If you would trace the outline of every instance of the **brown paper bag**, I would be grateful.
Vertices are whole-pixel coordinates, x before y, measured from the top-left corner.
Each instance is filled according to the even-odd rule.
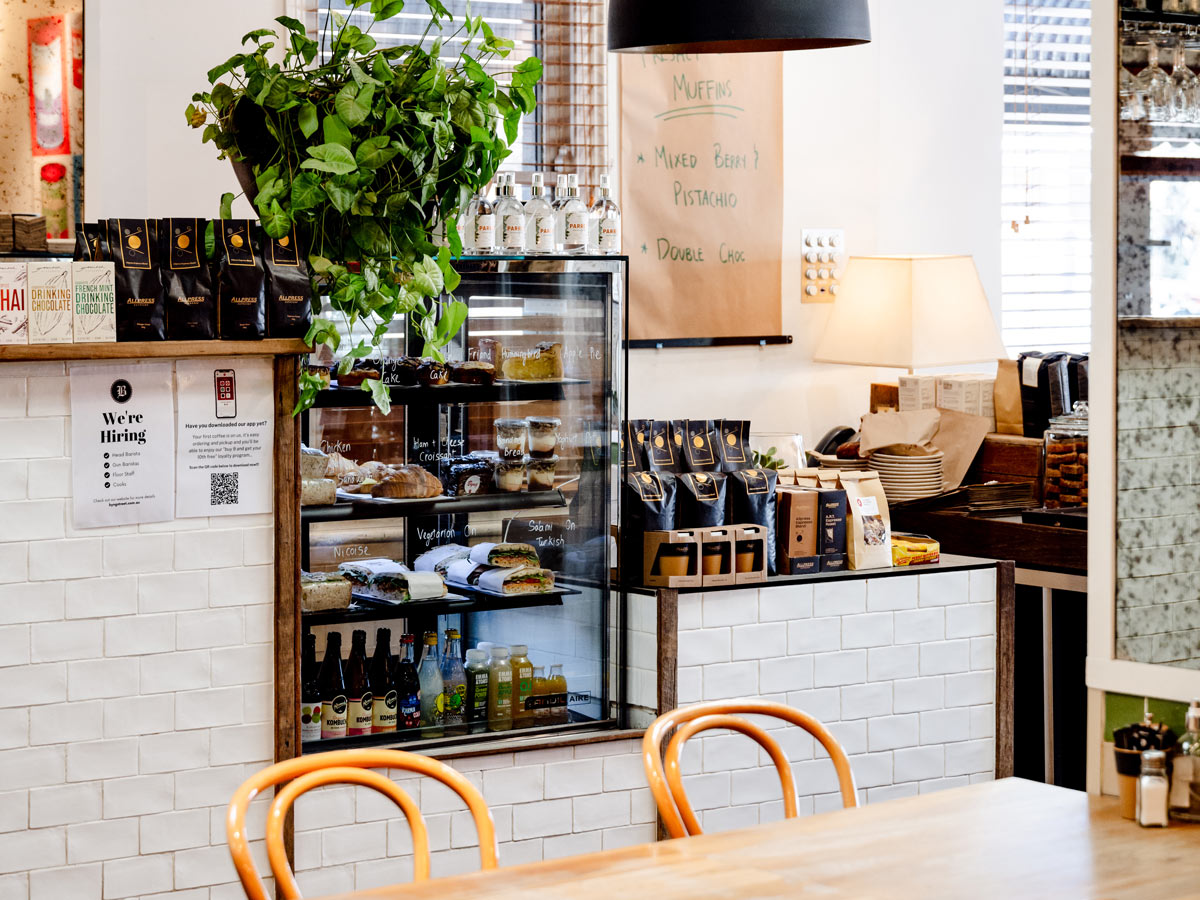
[[[994,400],[996,423],[996,432],[1000,434],[1024,435],[1024,427],[1018,360],[1002,359],[998,361],[998,368],[994,391]]]
[[[873,472],[842,472],[840,478],[841,486],[847,496],[847,550],[850,570],[892,567],[890,515],[887,499],[877,473]]]

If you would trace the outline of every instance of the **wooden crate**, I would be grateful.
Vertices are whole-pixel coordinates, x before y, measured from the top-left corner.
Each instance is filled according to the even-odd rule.
[[[1009,435],[990,434],[986,438],[969,471],[964,483],[975,484],[991,481],[1006,482],[1028,482],[1035,484],[1035,494],[1039,504],[1042,498],[1041,481],[1044,444],[1043,439]]]

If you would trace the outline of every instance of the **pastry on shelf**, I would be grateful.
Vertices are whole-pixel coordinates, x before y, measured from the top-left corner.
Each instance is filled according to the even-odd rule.
[[[331,505],[336,502],[337,483],[333,479],[325,478],[301,478],[301,485],[300,506],[309,506]]]
[[[561,380],[564,376],[564,368],[561,343],[544,341],[527,350],[508,349],[502,367],[503,376],[507,379],[523,381],[548,381]]]
[[[334,609],[345,609],[351,604],[351,583],[340,574],[326,572],[310,573],[302,571],[300,579],[301,589],[301,608],[305,611],[318,611]]]
[[[464,362],[451,363],[449,368],[450,380],[456,383],[482,385],[492,385],[496,377],[495,366],[489,362],[469,360]]]
[[[347,373],[338,373],[337,378],[340,387],[359,387],[366,379],[381,379],[381,374],[378,361],[371,360],[369,361],[358,361]]]
[[[443,487],[440,480],[421,466],[409,464],[388,467],[387,473],[372,487],[370,492],[373,497],[395,499],[412,499],[436,497],[443,493]]]
[[[324,477],[334,478],[340,481],[344,475],[359,475],[359,464],[336,451],[329,455],[324,473]]]
[[[392,386],[414,386],[419,382],[417,373],[420,362],[418,358],[405,356],[387,358],[382,361],[381,366],[382,377],[385,384]]]
[[[300,474],[302,479],[316,479],[325,477],[327,473],[327,468],[330,457],[321,450],[308,447],[302,444],[300,451]]]
[[[446,364],[430,359],[426,359],[421,362],[417,369],[417,376],[420,384],[428,387],[446,384],[449,380],[449,370]]]

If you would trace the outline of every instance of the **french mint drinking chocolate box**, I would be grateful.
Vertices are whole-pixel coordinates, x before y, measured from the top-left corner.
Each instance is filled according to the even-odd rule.
[[[27,284],[26,263],[0,263],[0,344],[28,344]]]
[[[72,271],[70,262],[29,262],[27,266],[28,290],[29,334],[30,343],[71,343],[73,339]]]
[[[116,304],[114,263],[104,261],[77,261],[72,263],[74,311],[73,326],[74,342],[116,342]]]

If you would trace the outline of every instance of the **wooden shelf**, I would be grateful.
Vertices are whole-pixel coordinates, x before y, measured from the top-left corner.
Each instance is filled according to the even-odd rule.
[[[75,361],[84,360],[248,356],[306,355],[311,349],[299,339],[268,339],[259,341],[180,341],[105,343],[80,343],[13,345],[0,345],[0,361]]]

